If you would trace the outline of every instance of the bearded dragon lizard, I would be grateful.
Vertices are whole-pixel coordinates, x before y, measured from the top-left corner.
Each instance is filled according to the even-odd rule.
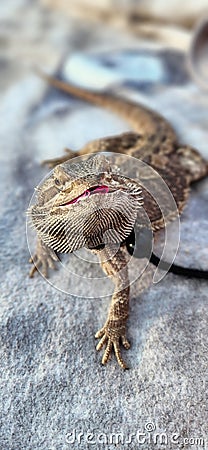
[[[128,254],[126,247],[134,227],[137,215],[143,199],[144,208],[148,214],[153,232],[164,226],[164,221],[159,207],[148,192],[141,188],[140,180],[132,180],[114,172],[102,152],[118,152],[137,158],[150,166],[162,176],[174,197],[180,214],[185,204],[191,183],[206,176],[208,172],[208,165],[196,150],[187,145],[180,144],[176,134],[169,122],[159,114],[144,106],[112,95],[91,92],[40,73],[41,77],[54,87],[90,103],[109,109],[123,118],[133,127],[134,132],[127,132],[120,135],[102,138],[88,143],[78,152],[67,150],[64,156],[47,162],[54,170],[38,189],[37,203],[30,209],[29,213],[38,236],[37,251],[30,261],[34,263],[29,276],[34,276],[34,271],[40,268],[46,277],[48,268],[52,268],[58,259],[57,252],[71,252],[83,246],[98,255],[103,270],[114,282],[115,288],[108,316],[104,325],[94,336],[100,340],[97,346],[97,350],[105,347],[102,363],[106,364],[114,350],[118,363],[123,369],[128,368],[121,354],[120,343],[128,350],[130,346],[126,334],[126,324],[129,312]],[[116,231],[116,239],[111,238],[110,244],[104,242],[104,234],[112,229]],[[92,156],[75,163],[69,159],[88,154]],[[143,218],[141,213],[141,227]]]

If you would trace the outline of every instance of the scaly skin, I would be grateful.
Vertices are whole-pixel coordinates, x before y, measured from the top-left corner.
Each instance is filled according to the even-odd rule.
[[[123,243],[134,226],[137,214],[143,200],[144,208],[148,213],[153,231],[164,227],[164,222],[159,208],[145,189],[141,188],[142,180],[134,181],[114,173],[105,157],[101,155],[92,156],[74,165],[69,159],[79,156],[107,151],[122,153],[137,158],[153,167],[165,180],[175,199],[179,212],[181,212],[187,199],[190,184],[207,175],[208,167],[206,162],[194,148],[180,144],[172,127],[162,116],[136,103],[104,94],[97,94],[70,85],[41,73],[40,75],[51,85],[67,93],[99,106],[107,108],[116,113],[128,121],[135,131],[93,141],[87,144],[77,153],[67,149],[63,157],[45,162],[51,167],[55,167],[53,173],[39,188],[37,204],[31,208],[30,214],[38,236],[38,244],[36,253],[32,259],[35,265],[30,272],[31,277],[37,268],[41,268],[46,276],[48,267],[54,267],[54,262],[57,258],[56,252],[72,252],[78,248],[85,247],[98,255],[103,270],[114,282],[115,288],[107,320],[102,329],[97,332],[96,337],[100,339],[97,350],[105,347],[102,363],[106,364],[114,350],[118,363],[124,370],[127,366],[120,353],[120,342],[127,350],[130,346],[126,334],[126,323],[129,312],[129,289],[127,263],[128,257],[124,246],[120,245],[116,252],[114,246]],[[112,229],[116,230],[117,235],[106,239],[107,233]],[[72,203],[77,197],[82,198],[78,203]],[[100,191],[91,192],[97,187],[101,187]],[[85,199],[86,192],[91,194]]]

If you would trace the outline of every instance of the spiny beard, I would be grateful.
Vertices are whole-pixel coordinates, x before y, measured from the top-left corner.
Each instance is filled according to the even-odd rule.
[[[81,201],[80,203],[64,209],[60,208],[48,211],[44,207],[34,206],[31,211],[31,218],[40,239],[48,246],[54,250],[63,253],[72,252],[83,247],[95,247],[107,241],[113,243],[123,242],[130,233],[134,226],[136,220],[138,209],[142,206],[141,189],[134,189],[134,192],[127,193],[122,191],[117,191],[113,193],[93,196],[94,198]]]

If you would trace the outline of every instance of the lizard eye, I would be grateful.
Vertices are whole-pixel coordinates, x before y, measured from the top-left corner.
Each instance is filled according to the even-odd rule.
[[[59,179],[55,178],[54,182],[56,186],[61,186],[61,181]]]

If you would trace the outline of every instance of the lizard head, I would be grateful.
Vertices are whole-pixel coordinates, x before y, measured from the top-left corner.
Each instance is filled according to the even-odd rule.
[[[47,245],[56,251],[66,253],[71,252],[82,247],[94,248],[107,242],[123,242],[134,227],[138,210],[142,203],[141,187],[135,180],[119,175],[119,170],[112,166],[102,153],[74,162],[69,161],[57,166],[49,176],[38,188],[37,203],[30,208],[29,213],[39,238]]]

